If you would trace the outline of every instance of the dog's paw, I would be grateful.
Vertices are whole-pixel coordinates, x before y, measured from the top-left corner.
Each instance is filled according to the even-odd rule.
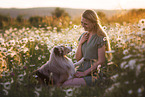
[[[74,62],[74,66],[77,66],[83,63],[84,62],[84,58],[82,58],[82,59],[75,63]]]

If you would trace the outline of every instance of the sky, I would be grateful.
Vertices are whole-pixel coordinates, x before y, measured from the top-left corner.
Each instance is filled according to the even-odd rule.
[[[0,0],[0,8],[26,8],[43,7],[62,7],[73,8],[77,8],[94,9],[106,9],[110,10],[115,9],[133,9],[144,8],[145,10],[145,0]]]

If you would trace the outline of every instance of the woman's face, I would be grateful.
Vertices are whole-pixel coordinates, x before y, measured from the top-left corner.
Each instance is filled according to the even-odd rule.
[[[82,17],[81,22],[81,24],[85,31],[92,31],[94,27],[93,23],[90,21]]]

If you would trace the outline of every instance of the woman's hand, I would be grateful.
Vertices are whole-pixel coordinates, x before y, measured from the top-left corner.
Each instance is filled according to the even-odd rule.
[[[85,35],[84,33],[80,40],[79,44],[83,44],[84,42],[88,40],[89,36],[89,33],[85,33]]]
[[[73,75],[78,78],[86,76],[85,72],[80,72],[78,71]]]

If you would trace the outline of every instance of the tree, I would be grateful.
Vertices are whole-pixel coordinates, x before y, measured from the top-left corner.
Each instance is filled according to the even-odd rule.
[[[10,21],[10,17],[9,16],[1,15],[0,13],[0,21],[10,22],[8,21]]]
[[[16,22],[17,21],[20,23],[24,21],[24,19],[22,15],[18,15],[16,18]]]
[[[70,17],[68,13],[66,12],[65,11],[65,10],[58,7],[54,10],[55,11],[51,13],[52,15],[53,16],[59,18],[63,16],[64,17],[69,16]]]
[[[5,25],[3,24],[9,24],[11,18],[9,17],[11,16],[1,15],[0,13],[0,29],[2,29]]]
[[[42,22],[42,20],[43,18],[39,16],[33,16],[29,18],[30,25],[31,24],[33,24]]]
[[[3,23],[4,22],[0,21],[0,29],[4,28],[3,27]]]

